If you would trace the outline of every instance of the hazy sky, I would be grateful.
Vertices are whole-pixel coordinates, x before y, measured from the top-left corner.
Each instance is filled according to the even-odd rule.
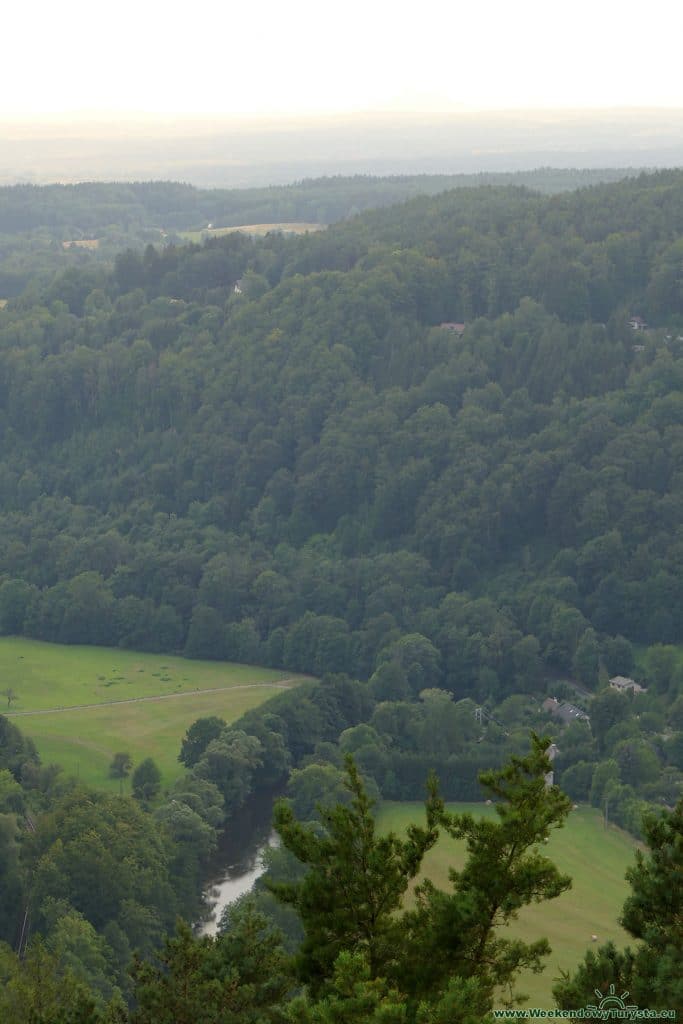
[[[678,0],[573,0],[565,5],[552,0],[344,0],[335,4],[321,0],[257,0],[248,4],[223,0],[36,0],[32,3],[7,0],[2,17],[3,52],[0,67],[0,119],[80,113],[263,114],[340,112],[375,109],[447,109],[449,105],[470,108],[650,106],[683,107],[683,77],[680,70],[680,41],[683,34],[683,4]]]

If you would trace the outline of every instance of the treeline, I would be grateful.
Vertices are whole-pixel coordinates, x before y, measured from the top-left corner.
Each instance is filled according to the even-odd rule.
[[[434,195],[452,188],[515,184],[549,194],[620,180],[638,174],[635,169],[568,169],[543,168],[529,172],[395,176],[378,177],[362,175],[309,179],[291,185],[237,189],[202,189],[175,182],[90,182],[71,185],[18,185],[0,187],[0,234],[28,233],[45,227],[56,234],[66,229],[72,237],[89,237],[115,225],[125,230],[147,227],[175,230],[202,229],[212,222],[215,227],[268,223],[313,222],[328,224],[347,218],[367,209],[392,205],[419,195]]]
[[[382,178],[365,176],[312,179],[289,186],[251,189],[207,190],[172,182],[125,183],[83,183],[75,185],[19,185],[0,188],[0,301],[15,298],[28,286],[34,293],[39,283],[45,284],[66,268],[112,265],[116,254],[128,247],[142,247],[150,242],[162,246],[180,242],[178,232],[222,226],[308,222],[327,224],[350,218],[367,209],[400,202],[417,195],[433,195],[448,188],[513,183],[548,194],[636,175],[633,169],[609,170],[541,169],[537,171],[507,174],[395,176]]]

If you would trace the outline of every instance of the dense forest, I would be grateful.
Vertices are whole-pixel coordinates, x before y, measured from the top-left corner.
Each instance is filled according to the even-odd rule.
[[[17,948],[29,892],[34,924],[45,940],[26,962],[37,975],[65,956],[111,1017],[134,993],[126,968],[133,948],[150,955],[175,920],[198,913],[202,868],[220,826],[232,820],[253,791],[288,785],[289,809],[279,815],[285,850],[302,860],[325,853],[294,822],[310,820],[319,798],[345,801],[328,830],[348,828],[349,792],[361,817],[366,795],[417,800],[435,769],[444,799],[481,799],[480,769],[498,799],[505,772],[525,756],[530,728],[558,739],[557,778],[570,798],[591,801],[657,849],[675,842],[683,777],[682,565],[683,477],[683,173],[663,172],[549,197],[518,186],[462,188],[356,216],[314,236],[253,239],[242,234],[121,252],[112,267],[95,259],[38,277],[0,313],[0,632],[66,643],[102,644],[272,665],[320,677],[246,715],[234,726],[203,718],[189,731],[179,755],[188,772],[173,791],[117,800],[87,793],[46,765],[6,719],[2,729],[3,939]],[[307,1000],[324,995],[326,1007],[297,1003],[290,1020],[335,1021],[334,1001],[350,985],[369,1020],[462,1020],[468,998],[482,1020],[494,987],[536,950],[503,957],[492,975],[461,971],[455,989],[434,947],[477,900],[473,866],[454,905],[426,893],[419,927],[411,918],[401,956],[423,965],[412,980],[385,961],[380,947],[394,937],[386,919],[375,959],[307,958],[322,924],[297,875],[281,864],[283,908],[264,893],[258,909],[271,917],[226,922],[225,943],[268,932],[268,956],[283,957],[264,921],[275,919],[300,946],[296,969]],[[655,922],[639,933],[635,910],[625,915],[664,973],[657,1005],[681,996],[671,987],[677,953]],[[181,971],[222,953],[180,932],[163,955]],[[153,1008],[160,977],[138,965],[140,1021],[174,1019]],[[543,705],[550,696],[574,702],[589,716],[566,725]],[[613,980],[627,988],[646,968],[613,952]],[[633,675],[647,691],[618,693],[607,682],[614,675]],[[17,992],[31,980],[8,954],[3,969]],[[431,823],[465,836],[470,824],[450,820],[433,806]],[[419,849],[393,851],[408,882]],[[475,914],[469,939],[483,951],[491,937]],[[644,810],[665,805],[668,824],[642,824]],[[283,1020],[262,1007],[245,1016],[224,1020]],[[372,950],[345,940],[335,949],[352,957]],[[421,987],[432,957],[434,1006]],[[548,764],[536,749],[535,776]],[[111,898],[98,897],[111,874]],[[530,823],[531,846],[544,834]],[[124,841],[135,855],[116,857]]]
[[[269,663],[313,672],[342,671],[367,679],[381,651],[405,634],[422,633],[440,653],[437,677],[459,693],[505,694],[514,690],[516,644],[525,643],[548,665],[567,671],[579,652],[598,651],[602,637],[623,636],[636,644],[680,643],[679,465],[681,342],[680,241],[683,185],[678,175],[661,175],[548,199],[520,190],[466,190],[368,215],[316,236],[254,240],[238,235],[186,247],[124,252],[113,269],[70,270],[0,311],[0,471],[2,560],[6,578],[0,597],[2,629],[65,642],[117,643]],[[474,633],[497,640],[472,653],[459,648]],[[635,333],[627,322],[638,313],[654,326]]]
[[[175,182],[106,183],[89,181],[75,185],[20,185],[0,187],[0,300],[16,296],[29,284],[44,283],[56,270],[101,263],[112,265],[115,255],[127,246],[164,245],[182,241],[178,232],[244,225],[302,222],[328,224],[350,218],[367,209],[397,203],[417,195],[432,195],[454,187],[476,187],[486,184],[518,184],[542,192],[554,193],[635,175],[636,170],[566,170],[550,168],[527,172],[478,174],[400,176],[379,178],[363,176],[312,179],[288,186],[242,189],[201,189]]]

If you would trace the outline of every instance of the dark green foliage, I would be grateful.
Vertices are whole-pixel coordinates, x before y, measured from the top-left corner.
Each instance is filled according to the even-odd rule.
[[[634,353],[627,313],[642,304],[679,227],[681,178],[669,172],[552,200],[514,189],[466,189],[373,214],[316,237],[252,241],[237,234],[198,245],[122,253],[113,275],[74,269],[0,314],[0,412],[4,426],[0,460],[5,579],[0,586],[0,629],[63,642],[109,643],[268,663],[318,674],[331,670],[376,680],[377,696],[395,698],[433,685],[480,698],[541,689],[544,664],[595,683],[601,656],[610,671],[628,671],[630,642],[671,644],[682,637],[672,609],[681,601],[676,540],[678,392],[683,381],[676,302],[663,312],[643,354]],[[129,186],[115,196],[166,213],[182,195],[198,215],[205,197],[173,186]],[[661,658],[652,667],[653,685],[668,694],[678,683]],[[249,273],[261,282],[261,294],[234,295],[234,282]],[[474,588],[489,595],[490,610],[468,609]],[[464,336],[438,328],[448,320],[467,320]]]
[[[110,921],[118,922],[132,947],[149,948],[174,918],[175,899],[169,878],[170,845],[167,838],[135,802],[117,797],[107,797],[76,790],[63,798],[41,821],[41,826],[33,841],[33,896],[39,919],[48,912],[43,902],[53,897],[64,898],[97,929],[104,929]]]
[[[36,768],[39,764],[39,758],[33,742],[23,736],[17,727],[4,716],[0,715],[0,769],[8,769],[18,781],[30,766]]]
[[[495,993],[502,986],[512,1000],[515,977],[526,966],[538,971],[549,948],[545,939],[529,944],[502,936],[501,931],[524,905],[556,897],[571,884],[538,849],[553,827],[561,826],[572,804],[556,787],[548,787],[545,778],[550,765],[545,753],[548,742],[533,736],[531,754],[512,759],[503,769],[482,774],[482,786],[496,798],[499,822],[446,813],[432,782],[426,806],[426,828],[411,827],[406,840],[376,835],[370,804],[352,759],[345,762],[351,804],[320,809],[320,825],[306,827],[297,821],[289,804],[279,803],[274,819],[284,847],[308,869],[302,879],[269,884],[278,898],[296,909],[306,933],[296,957],[297,970],[315,1004],[304,1001],[299,1008],[303,1020],[331,1020],[343,987],[352,1008],[363,999],[370,1015],[376,1012],[376,1001],[386,1000],[388,1019],[402,1020],[401,1011],[412,1020],[419,1004],[425,1020],[439,1020],[466,994],[481,1015],[490,1010]],[[452,893],[440,892],[428,881],[417,886],[417,909],[401,912],[402,899],[425,854],[438,837],[438,825],[467,844],[468,858],[463,871],[451,871]]]
[[[393,836],[376,836],[371,807],[353,760],[346,760],[347,787],[351,797],[350,806],[321,807],[319,812],[324,831],[320,835],[298,823],[291,807],[282,801],[276,806],[274,823],[283,843],[309,870],[301,883],[276,885],[274,889],[279,899],[295,907],[305,928],[305,937],[297,957],[298,974],[315,992],[332,974],[334,963],[341,951],[360,949],[366,952],[371,978],[384,974],[395,954],[400,926],[395,916],[410,881],[418,873],[424,853],[435,843],[438,834],[436,825],[442,805],[433,785],[427,804],[425,827],[411,826],[406,841]]]
[[[681,918],[683,914],[683,887],[680,882],[683,868],[683,801],[679,801],[674,811],[646,818],[643,829],[649,853],[647,857],[640,851],[636,851],[636,865],[626,873],[633,892],[624,905],[622,924],[632,935],[643,943],[638,955],[638,971],[641,976],[638,987],[638,996],[643,1005],[683,1010],[683,979],[679,968],[683,958],[683,933],[681,929]]]
[[[157,964],[137,961],[134,968],[135,992],[138,1007],[132,1016],[132,1024],[264,1024],[283,1020],[280,1005],[290,986],[287,966],[278,935],[247,903],[240,912],[232,915],[230,929],[214,939],[193,937],[191,928],[179,921],[175,936],[167,941]]]
[[[8,946],[0,945],[0,1018],[8,1024],[117,1024],[125,1024],[127,1015],[119,997],[113,997],[108,1007],[93,997],[87,986],[77,978],[61,956],[48,950],[43,942],[35,940],[30,946],[25,957],[20,960]]]
[[[132,759],[127,752],[117,752],[113,758],[109,768],[109,774],[110,778],[119,779],[119,793],[123,795],[123,786],[125,779],[127,779],[131,772],[133,767]]]
[[[132,775],[131,782],[132,794],[135,799],[143,803],[150,803],[159,795],[161,788],[161,774],[155,762],[150,758],[146,758],[137,766]]]
[[[415,994],[433,999],[436,993],[444,991],[451,975],[475,979],[490,1000],[499,986],[512,998],[517,973],[523,968],[541,969],[542,959],[550,950],[544,938],[530,944],[502,937],[498,929],[514,919],[524,905],[554,898],[571,886],[570,878],[561,874],[552,862],[540,853],[537,845],[549,837],[550,830],[563,824],[572,802],[556,787],[546,788],[545,776],[550,764],[544,752],[549,742],[532,736],[532,750],[525,758],[514,757],[502,769],[481,773],[481,785],[497,802],[498,823],[465,814],[442,814],[442,825],[451,836],[467,841],[468,859],[463,871],[451,871],[452,894],[441,893],[428,881],[418,886],[418,907],[404,917],[410,936],[410,955],[403,969]]]
[[[188,768],[192,768],[200,759],[209,743],[218,737],[226,725],[224,720],[215,716],[199,719],[189,728],[183,740],[178,760]]]
[[[396,989],[391,988],[384,978],[373,977],[363,953],[346,951],[339,954],[334,966],[334,973],[324,998],[315,1002],[305,995],[294,1000],[287,1006],[286,1019],[291,1024],[367,1024],[405,1024],[407,1017],[406,998]]]
[[[190,771],[151,817],[140,804],[99,802],[76,792],[0,717],[0,761],[23,791],[7,788],[1,828],[3,936],[14,939],[30,867],[35,873],[37,926],[56,934],[49,901],[60,895],[72,933],[97,957],[72,913],[100,929],[119,982],[131,947],[153,948],[176,908],[191,915],[214,827],[296,768],[294,795],[307,818],[322,789],[334,794],[342,751],[352,752],[370,788],[386,797],[415,798],[433,768],[447,798],[480,799],[478,772],[521,750],[551,678],[563,678],[570,701],[575,680],[594,692],[590,727],[557,728],[559,776],[574,799],[587,797],[634,831],[647,801],[674,803],[680,791],[679,697],[683,550],[680,543],[683,306],[676,278],[683,227],[683,175],[664,172],[552,199],[518,188],[465,189],[359,217],[316,237],[252,240],[242,236],[120,252],[112,271],[83,251],[36,249],[40,272],[27,292],[0,312],[0,543],[0,631],[68,643],[97,643],[263,663],[324,677],[280,696],[230,729],[210,720],[189,729],[180,757]],[[349,181],[307,184],[267,196],[202,193],[169,184],[0,193],[0,227],[13,232],[31,223],[96,228],[104,206],[135,204],[128,241],[163,217],[170,228],[267,208],[358,205],[420,183]],[[421,921],[457,957],[476,959],[480,940],[496,962],[487,975],[448,978],[438,946],[413,952],[435,986],[424,1021],[484,1012],[493,978],[509,981],[523,962],[536,963],[543,948],[487,947],[485,908],[502,918],[516,907],[495,888],[480,885],[509,838],[504,822],[489,844],[465,820],[448,824],[472,841],[474,862],[449,895],[424,893]],[[337,963],[332,941],[310,965],[369,1014],[394,1012],[392,982],[372,988],[394,924],[360,958]],[[22,240],[0,239],[6,281],[16,290],[31,270],[18,259]],[[603,688],[610,673],[637,674],[650,693],[633,699]],[[46,812],[35,836],[23,835],[20,815],[29,807]],[[328,1006],[303,1009],[322,1020],[339,1011],[332,988]],[[626,324],[636,311],[654,326],[637,336]],[[500,878],[528,895],[531,873]],[[155,799],[155,779],[137,789],[143,803]],[[404,882],[389,871],[389,904]],[[650,645],[642,667],[633,661],[637,645]],[[466,321],[465,333],[439,327],[444,321]]]
[[[254,774],[261,763],[262,746],[259,740],[239,729],[226,728],[218,737],[209,743],[194,770],[198,777],[214,784],[222,794],[227,812],[232,814],[241,807],[252,791]]]

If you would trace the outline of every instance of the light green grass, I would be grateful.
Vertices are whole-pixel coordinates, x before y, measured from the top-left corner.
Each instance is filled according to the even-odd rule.
[[[151,755],[158,764],[164,785],[169,785],[183,770],[176,758],[186,729],[199,717],[217,715],[230,722],[282,690],[280,685],[293,685],[303,677],[292,678],[277,670],[221,662],[193,661],[167,655],[153,655],[108,648],[55,645],[17,638],[0,638],[0,690],[12,689],[18,697],[9,708],[1,697],[0,712],[9,715],[22,732],[34,740],[43,761],[60,764],[68,774],[75,774],[89,784],[102,789],[117,789],[118,783],[108,778],[108,767],[116,751],[128,751],[134,764]]]
[[[195,231],[184,231],[179,233],[182,238],[188,241],[199,243],[205,238],[219,237],[236,232],[240,232],[254,236],[262,237],[271,232],[277,231],[287,234],[302,234],[324,230],[326,225],[316,222],[283,222],[277,223],[254,224],[216,228],[207,228]]]
[[[572,812],[565,827],[554,832],[544,850],[562,872],[569,874],[573,880],[573,887],[555,900],[525,908],[511,930],[526,942],[546,936],[552,948],[545,970],[540,976],[528,972],[523,975],[517,990],[530,996],[524,1005],[545,1008],[553,1007],[552,986],[561,970],[573,970],[588,949],[612,939],[620,948],[629,943],[629,937],[616,922],[629,889],[624,877],[626,868],[632,863],[636,842],[624,832],[614,827],[604,829],[600,813],[592,807],[580,807]],[[434,849],[427,854],[423,866],[423,875],[428,877],[440,888],[449,889],[448,870],[464,866],[466,852],[464,844],[443,835]],[[410,823],[420,821],[424,811],[419,803],[387,803],[381,805],[378,816],[379,829],[403,833]],[[482,804],[452,804],[449,809],[494,817],[495,808]],[[598,935],[598,943],[592,943],[592,934]]]

